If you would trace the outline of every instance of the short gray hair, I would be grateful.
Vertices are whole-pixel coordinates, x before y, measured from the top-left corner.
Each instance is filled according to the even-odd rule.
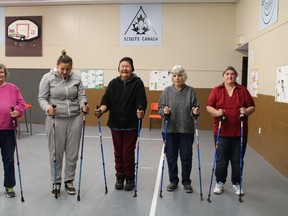
[[[171,77],[174,75],[182,75],[182,76],[184,80],[184,82],[186,81],[188,77],[186,72],[184,68],[180,65],[176,65],[172,68],[171,73],[172,76]]]
[[[4,69],[5,77],[6,79],[8,77],[9,73],[5,65],[1,63],[0,64],[0,68],[3,68]]]

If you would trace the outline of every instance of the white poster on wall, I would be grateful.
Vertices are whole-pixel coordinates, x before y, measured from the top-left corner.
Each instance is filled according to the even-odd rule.
[[[251,96],[256,97],[257,97],[258,92],[259,78],[259,74],[257,69],[253,69],[252,71],[251,69],[250,76],[250,85],[249,89]]]
[[[84,69],[80,71],[81,80],[83,84],[84,88],[97,88],[95,89],[103,88],[104,84],[104,72],[103,70],[93,69]]]
[[[172,81],[171,79],[170,72],[166,71],[150,71],[150,75],[149,90],[153,91],[161,91],[165,89],[168,86],[172,85]]]
[[[278,0],[259,0],[260,2],[260,15],[259,20],[260,26],[260,30],[262,30],[278,21]]]
[[[281,102],[288,103],[288,65],[284,66],[282,66],[277,68],[276,71],[276,86],[275,101],[277,102]]]
[[[125,4],[121,5],[120,32],[120,45],[145,46],[161,45],[162,37],[162,4]]]

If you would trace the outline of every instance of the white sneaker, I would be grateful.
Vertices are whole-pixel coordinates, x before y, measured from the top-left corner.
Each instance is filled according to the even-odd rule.
[[[236,184],[238,185],[233,185],[233,188],[236,195],[239,196],[240,194],[240,184]],[[244,192],[242,187],[241,190],[241,195],[244,195]]]
[[[216,183],[214,190],[214,194],[222,194],[224,189],[224,184],[223,183],[219,181],[219,182]]]

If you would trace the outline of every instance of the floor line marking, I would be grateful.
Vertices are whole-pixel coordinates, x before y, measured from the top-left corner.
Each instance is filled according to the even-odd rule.
[[[163,154],[164,144],[162,148],[162,149],[159,163],[158,168],[157,176],[155,185],[154,192],[151,205],[150,212],[149,216],[155,216],[156,209],[157,205],[157,201],[159,194],[159,189],[161,177],[162,168],[163,158]]]

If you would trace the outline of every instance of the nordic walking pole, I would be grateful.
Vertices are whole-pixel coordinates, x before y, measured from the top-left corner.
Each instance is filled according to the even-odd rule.
[[[166,147],[167,134],[168,122],[168,116],[169,115],[165,114],[165,118],[164,122],[165,124],[165,128],[164,128],[165,130],[163,142],[163,147],[162,158],[163,156],[162,165],[161,179],[160,184],[160,190],[159,194],[160,198],[163,198],[162,193],[163,183],[164,171],[165,159],[166,149],[165,151]]]
[[[135,183],[134,193],[135,192],[133,197],[137,197],[137,193],[138,179],[138,174],[139,158],[139,150],[140,138],[141,124],[141,120],[139,117],[138,122],[138,131],[137,146],[137,153],[135,165],[136,167]],[[141,110],[141,106],[140,105],[138,109]]]
[[[211,203],[210,197],[211,195],[211,190],[213,178],[214,170],[215,170],[216,160],[218,147],[219,139],[221,128],[222,121],[225,119],[225,116],[221,115],[219,120],[218,129],[216,141],[215,151],[214,155],[214,159],[212,168],[212,172],[210,182],[209,191],[207,201]]]
[[[52,124],[53,128],[53,134],[54,150],[54,160],[53,158],[54,164],[54,180],[55,194],[55,198],[58,199],[57,188],[57,176],[56,161],[56,134],[55,130],[56,132],[55,123],[55,115],[52,116],[53,120]],[[54,109],[56,109],[57,105],[53,104],[52,107]]]
[[[243,121],[245,117],[245,114],[241,113],[240,116],[240,121],[241,125],[240,130],[240,187],[239,202],[243,203],[242,196],[242,178],[243,162],[242,154],[243,148]]]
[[[98,125],[99,135],[100,145],[101,151],[102,161],[103,173],[104,177],[105,193],[106,195],[108,192],[107,184],[106,175],[105,165],[104,154],[102,142],[102,133],[100,121],[101,114],[98,118]],[[97,104],[96,108],[98,111],[100,107]]]
[[[86,111],[84,112],[83,110],[83,118],[82,135],[81,151],[80,162],[80,169],[79,173],[78,186],[78,193],[77,200],[80,201],[80,187],[81,183],[82,169],[83,156],[84,140],[85,131],[86,119],[87,112]],[[89,102],[84,102],[85,107],[88,103]]]
[[[203,200],[202,185],[201,169],[200,156],[199,138],[198,127],[198,120],[199,114],[193,114],[194,119],[195,123],[195,129],[196,139],[197,145],[198,161],[198,165],[199,175],[200,191],[200,198],[201,202]]]
[[[21,202],[22,202],[26,201],[24,199],[22,185],[21,175],[20,166],[19,154],[18,153],[17,140],[16,135],[17,137],[16,130],[16,118],[14,117],[12,117],[12,122],[14,129],[14,138],[16,153],[17,160],[18,170],[19,181],[21,196]],[[10,108],[12,113],[14,111],[14,107],[12,106]]]

